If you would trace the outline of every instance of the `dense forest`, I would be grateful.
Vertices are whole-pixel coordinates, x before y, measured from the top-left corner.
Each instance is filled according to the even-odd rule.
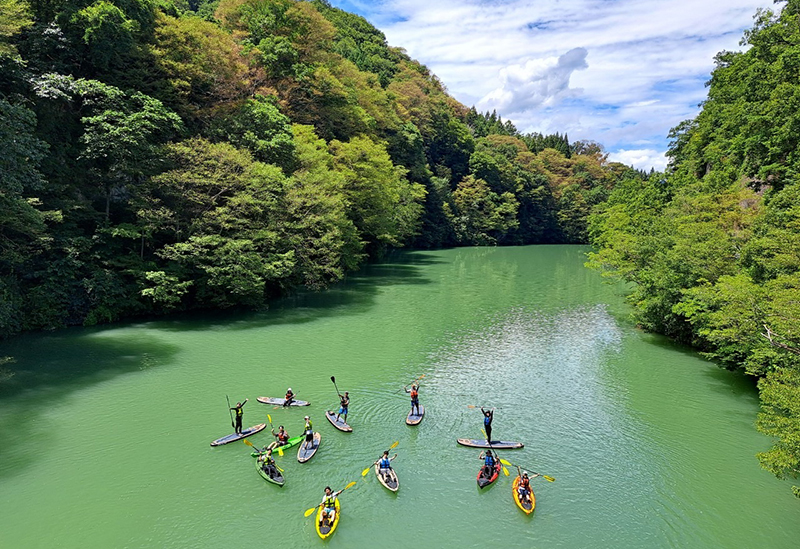
[[[584,142],[571,144],[566,135],[521,134],[509,121],[459,105],[429,70],[386,42],[384,35],[365,20],[318,0],[198,0],[0,0],[0,338],[27,330],[114,321],[119,318],[201,308],[257,307],[293,287],[323,288],[389,248],[403,246],[423,248],[464,245],[588,242],[587,216],[619,180],[641,178],[637,171],[607,161],[600,145]]]
[[[777,441],[770,450],[759,455],[762,466],[781,477],[797,478],[800,469],[800,147],[800,0],[788,0],[780,12],[760,11],[742,42],[746,52],[720,52],[709,85],[708,97],[698,116],[677,126],[671,133],[668,174],[655,174],[645,182],[621,182],[590,217],[591,240],[599,250],[591,255],[590,264],[636,285],[631,297],[637,319],[643,327],[697,347],[728,369],[741,369],[758,378],[762,407],[756,427]],[[800,487],[794,486],[794,493],[800,498]]]

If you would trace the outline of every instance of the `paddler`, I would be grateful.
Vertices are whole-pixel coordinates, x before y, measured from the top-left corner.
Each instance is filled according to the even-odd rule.
[[[304,448],[310,448],[313,443],[314,435],[311,421],[309,416],[305,416],[305,422],[304,429],[305,437]]]
[[[419,400],[418,396],[419,384],[412,384],[410,390],[404,386],[405,392],[410,393],[411,400],[412,414],[416,409],[416,413],[413,415],[419,415]]]
[[[481,410],[484,415],[484,426],[487,438],[487,442],[491,442],[491,435],[492,429],[491,425],[493,418],[493,409],[485,410],[481,406]]]
[[[277,434],[271,429],[272,433],[277,439],[275,442],[271,443],[269,447],[272,448],[285,445],[288,441],[289,437],[288,433],[285,430],[283,425],[281,425]]]
[[[324,527],[327,519],[328,524],[332,524],[335,519],[335,501],[337,497],[343,490],[332,492],[330,487],[326,486],[324,495],[320,505],[322,508],[322,512],[320,520],[320,527]]]
[[[344,415],[344,421],[346,424],[347,420],[348,409],[350,401],[349,396],[349,392],[346,391],[343,396],[340,394],[340,407],[339,412],[336,417],[338,421],[340,415]]]
[[[496,462],[495,458],[491,451],[488,448],[485,452],[481,452],[479,456],[480,459],[484,459],[484,476],[488,479],[492,477],[494,473]]]
[[[259,455],[258,460],[261,465],[262,470],[264,470],[271,478],[275,476],[276,466],[274,459],[272,456],[272,448],[268,448],[265,453]]]
[[[290,386],[287,390],[285,397],[285,401],[283,404],[284,408],[285,407],[291,406],[290,405],[294,399],[294,394],[291,389]]]
[[[243,407],[249,399],[245,399],[245,402],[237,402],[236,407],[232,407],[229,409],[235,411],[235,434],[242,434],[242,429]]]
[[[521,502],[530,502],[531,498],[530,478],[527,472],[523,472],[520,478],[520,481],[518,485],[518,491],[519,497]],[[539,476],[539,474],[535,473],[532,478]]]
[[[389,473],[392,469],[391,465],[391,461],[397,457],[397,455],[389,458],[389,450],[384,451],[382,457],[378,461],[374,462],[377,463],[379,468],[379,472],[383,477],[385,481],[390,481],[390,473]]]

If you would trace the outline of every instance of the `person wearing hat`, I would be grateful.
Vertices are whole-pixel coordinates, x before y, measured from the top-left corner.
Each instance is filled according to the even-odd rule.
[[[347,423],[347,418],[349,403],[350,401],[349,396],[349,392],[345,391],[344,396],[340,395],[340,408],[339,412],[336,417],[337,417],[337,421],[342,414],[344,417],[344,422]]]
[[[276,441],[270,444],[269,448],[272,448],[285,445],[288,441],[289,437],[288,433],[285,430],[283,425],[279,425],[279,430],[277,434],[272,429],[272,435],[276,437]]]
[[[285,401],[283,404],[284,407],[288,407],[292,402],[294,399],[294,394],[291,389],[290,386],[287,390],[285,397]]]
[[[327,519],[328,524],[332,524],[335,518],[335,502],[336,498],[343,490],[332,492],[330,487],[326,485],[324,495],[321,503],[322,511],[320,519],[320,527],[324,527]]]
[[[263,471],[267,473],[271,478],[275,478],[277,471],[275,461],[272,455],[272,449],[271,447],[266,450],[266,452],[259,455],[258,461]]]
[[[237,402],[236,406],[229,409],[235,411],[235,434],[242,434],[242,429],[243,407],[249,399],[245,399],[245,402]]]
[[[411,402],[412,412],[416,411],[416,415],[419,415],[419,396],[418,398],[419,384],[412,384],[409,392],[407,386],[404,388],[407,393],[410,393],[411,398]]]
[[[536,473],[531,477],[529,478],[528,472],[522,472],[518,486],[518,492],[520,501],[525,502],[530,502],[530,496],[531,492],[530,483],[530,479],[540,475]]]
[[[304,419],[305,419],[305,424],[304,428],[305,436],[305,446],[308,447],[312,444],[314,437],[313,429],[312,427],[312,423],[309,416],[306,415]]]
[[[484,476],[488,479],[492,477],[494,473],[494,469],[496,465],[496,460],[490,449],[488,449],[484,452],[486,453],[482,452],[479,456],[480,459],[484,459]]]

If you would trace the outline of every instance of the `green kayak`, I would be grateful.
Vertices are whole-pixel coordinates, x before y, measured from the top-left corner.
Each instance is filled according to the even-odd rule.
[[[281,472],[277,470],[274,466],[269,466],[266,471],[258,458],[255,461],[255,465],[258,472],[263,478],[269,482],[282,486],[284,486],[285,480]]]
[[[304,435],[298,435],[300,436],[289,438],[286,445],[281,446],[277,447],[273,450],[273,454],[278,453],[278,450],[282,451],[286,451],[292,448],[304,440]],[[252,452],[250,456],[256,457],[258,456],[258,452]]]

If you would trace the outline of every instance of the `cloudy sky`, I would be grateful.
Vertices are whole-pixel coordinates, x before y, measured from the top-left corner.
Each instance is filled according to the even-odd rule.
[[[409,55],[429,67],[444,83],[452,95],[467,106],[475,105],[480,111],[495,110],[523,132],[568,133],[570,140],[589,139],[603,144],[612,159],[644,169],[664,169],[669,130],[683,120],[694,117],[706,95],[705,83],[709,78],[715,54],[723,50],[739,50],[743,30],[752,26],[752,18],[758,8],[775,8],[771,0],[329,0],[332,5],[363,16],[386,34],[389,45],[405,48]]]

